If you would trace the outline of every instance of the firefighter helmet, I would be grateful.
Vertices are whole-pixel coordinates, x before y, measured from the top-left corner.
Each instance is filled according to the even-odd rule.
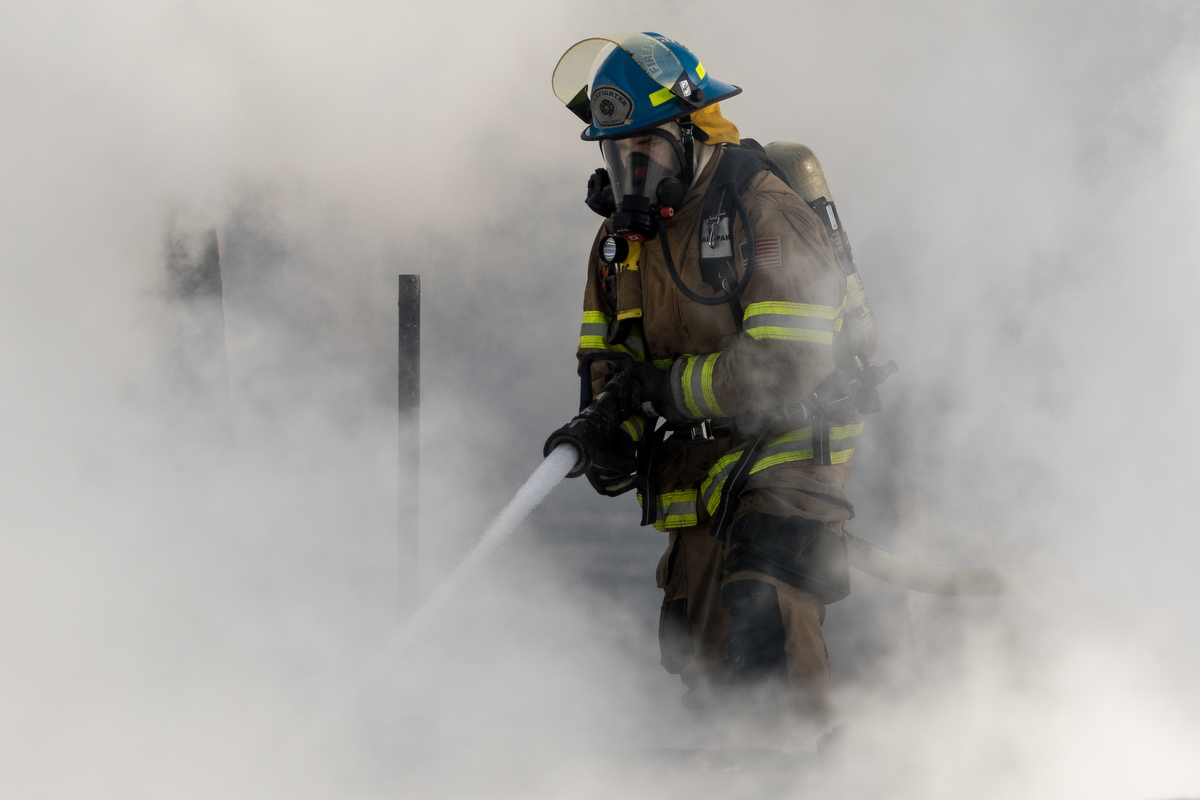
[[[568,50],[559,61],[552,78],[552,86],[557,97],[588,126],[580,136],[587,141],[627,136],[688,115],[741,92],[740,88],[709,76],[697,57],[681,44],[655,33],[636,33],[585,39]]]

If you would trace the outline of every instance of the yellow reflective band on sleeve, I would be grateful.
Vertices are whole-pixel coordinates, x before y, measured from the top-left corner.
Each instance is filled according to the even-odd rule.
[[[701,378],[702,390],[705,404],[711,413],[708,418],[725,417],[725,415],[716,400],[713,388],[713,372],[720,353],[705,357]]]
[[[751,316],[757,314],[769,314],[792,315],[830,319],[831,320],[838,316],[844,305],[836,307],[814,304],[784,302],[786,301],[765,301],[747,305],[745,316]]]
[[[860,422],[855,424],[843,426],[832,426],[829,430],[829,456],[831,464],[841,464],[849,461],[853,454],[856,444],[857,437],[861,434],[864,428],[864,423]]]
[[[662,371],[666,371],[670,369],[674,363],[674,359],[669,358],[665,359],[654,360],[653,363],[655,367]]]
[[[756,340],[779,340],[807,342],[821,344],[832,344],[834,333],[841,328],[845,302],[844,297],[842,305],[837,307],[813,304],[770,301],[749,304],[745,309],[744,331]]]
[[[670,87],[665,87],[649,95],[649,99],[653,107],[656,107],[670,100],[674,97],[674,95]]]
[[[691,527],[696,526],[698,519],[698,493],[696,489],[662,493],[657,496],[658,505],[654,527],[658,530],[664,532],[671,529]],[[640,505],[645,503],[642,495],[639,491],[637,498]]]
[[[686,408],[693,417],[699,418],[703,417],[696,405],[693,393],[689,391],[692,381],[695,365],[696,357],[688,357],[682,375],[682,390]]]
[[[607,339],[608,331],[611,320],[608,315],[597,311],[583,311],[578,350],[601,350],[625,353],[637,361],[645,361],[643,333],[640,324],[636,324],[625,342],[619,345],[610,345]]]
[[[699,356],[687,356],[681,379],[682,392],[686,408],[692,416],[701,419],[712,419],[726,416],[715,398],[712,384],[715,365],[722,353],[717,352]]]
[[[645,433],[647,425],[646,417],[640,416],[633,416],[621,423],[621,427],[631,438],[635,442],[640,442]]]

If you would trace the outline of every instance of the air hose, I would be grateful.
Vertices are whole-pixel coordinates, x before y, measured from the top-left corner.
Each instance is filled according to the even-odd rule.
[[[742,277],[733,289],[726,288],[727,295],[709,298],[699,295],[683,282],[674,263],[667,240],[667,234],[664,221],[660,218],[658,224],[660,242],[669,275],[676,286],[687,298],[701,305],[713,306],[727,304],[736,299],[746,288],[753,273],[755,260],[755,239],[752,227],[748,219],[748,215],[740,197],[734,194],[733,201],[736,214],[742,218],[748,254]]]

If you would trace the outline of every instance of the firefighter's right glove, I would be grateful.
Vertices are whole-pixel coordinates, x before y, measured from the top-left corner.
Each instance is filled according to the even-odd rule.
[[[636,445],[628,433],[620,429],[606,441],[603,447],[596,448],[591,465],[585,474],[592,487],[601,495],[613,497],[620,495],[634,488],[636,484],[637,474]]]
[[[634,377],[639,387],[642,410],[647,413],[666,418],[670,422],[685,423],[693,420],[685,410],[681,408],[676,398],[674,388],[677,360],[671,369],[664,371],[660,370],[650,363],[634,362]]]

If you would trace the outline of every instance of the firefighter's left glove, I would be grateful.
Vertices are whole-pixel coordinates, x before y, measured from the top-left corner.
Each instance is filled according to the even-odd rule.
[[[637,467],[636,446],[629,434],[622,430],[618,430],[605,442],[603,447],[596,448],[593,454],[592,463],[585,474],[592,487],[601,495],[613,497],[620,495],[634,488],[637,480],[636,471]]]
[[[640,399],[643,411],[665,418],[671,422],[681,423],[691,421],[691,417],[680,406],[674,387],[677,380],[676,375],[679,370],[675,368],[681,363],[678,359],[670,370],[660,370],[650,363],[634,362],[634,376],[640,390]]]

